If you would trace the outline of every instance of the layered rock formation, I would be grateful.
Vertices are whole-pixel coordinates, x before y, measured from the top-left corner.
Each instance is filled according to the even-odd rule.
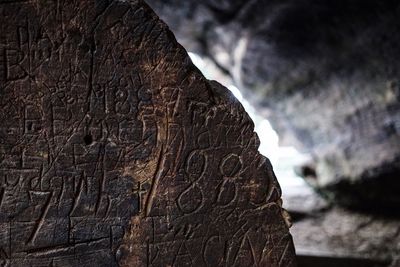
[[[325,0],[277,1],[245,0],[229,1],[178,1],[147,0],[171,26],[186,48],[212,58],[226,73],[234,78],[237,84],[252,92],[248,94],[269,118],[283,140],[313,154],[315,162],[306,168],[312,171],[306,173],[311,184],[322,191],[331,201],[358,208],[379,211],[385,208],[391,213],[400,203],[399,191],[400,155],[400,91],[399,87],[400,65],[397,59],[400,55],[398,43],[400,39],[400,9],[398,1],[331,1]]]
[[[280,198],[281,192],[269,161],[258,153],[259,140],[253,129],[253,123],[241,106],[227,90],[216,82],[207,81],[192,64],[185,51],[167,28],[143,1],[38,1],[10,1],[0,1],[0,264],[7,266],[295,266],[293,245]]]

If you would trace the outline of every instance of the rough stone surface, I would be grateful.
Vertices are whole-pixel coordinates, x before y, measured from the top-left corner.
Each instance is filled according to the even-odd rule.
[[[334,202],[357,207],[394,208],[399,206],[400,140],[400,65],[398,59],[400,55],[400,5],[398,1],[368,1],[290,0],[280,1],[244,0],[219,2],[210,0],[201,1],[193,0],[147,0],[173,29],[186,48],[210,57],[243,88],[251,89],[255,101],[269,118],[283,140],[313,154],[315,159],[316,179],[309,180],[314,186],[325,191],[326,195]]]
[[[253,123],[240,105],[227,90],[215,82],[208,82],[192,64],[185,51],[176,41],[172,34],[147,5],[140,1],[41,1],[1,1],[0,5],[0,263],[4,266],[295,266],[294,250],[280,198],[281,192],[268,160],[258,153],[259,140],[253,129]]]
[[[329,203],[309,186],[306,184],[303,185],[289,186],[284,187],[283,196],[284,201],[283,206],[292,215],[292,219],[296,219],[294,215],[296,214],[302,217],[305,216],[313,216],[318,213],[322,211],[327,210],[331,207]]]
[[[385,218],[377,216],[359,213],[350,212],[339,208],[334,208],[323,212],[313,214],[313,216],[308,217],[294,223],[291,230],[296,248],[296,252],[300,255],[310,255],[322,257],[345,258],[366,259],[378,262],[393,262],[392,266],[400,266],[398,260],[400,256],[400,218]],[[389,264],[376,266],[388,266]]]
[[[283,192],[284,206],[291,216],[293,223],[291,231],[296,249],[298,266],[324,267],[329,266],[391,267],[400,266],[400,218],[377,215],[357,212],[327,205],[325,201],[309,187],[301,186],[285,187]]]

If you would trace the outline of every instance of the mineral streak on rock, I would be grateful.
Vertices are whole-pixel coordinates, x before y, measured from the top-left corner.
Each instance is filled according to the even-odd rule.
[[[45,0],[19,1],[0,1],[0,261],[3,266],[295,266],[293,244],[280,207],[280,189],[268,160],[258,153],[259,140],[253,129],[253,123],[241,106],[227,90],[215,82],[208,82],[192,64],[187,55],[163,22],[141,1],[49,1]]]

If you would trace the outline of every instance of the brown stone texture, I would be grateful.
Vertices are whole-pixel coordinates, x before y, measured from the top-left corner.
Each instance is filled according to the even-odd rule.
[[[364,211],[380,213],[384,208],[388,214],[400,211],[400,145],[400,60],[400,1],[394,0],[377,1],[373,0],[159,0],[146,0],[172,29],[181,43],[189,50],[212,60],[236,83],[248,100],[257,106],[257,111],[266,116],[279,135],[281,144],[292,145],[312,155],[313,161],[303,166],[312,171],[304,173],[305,179],[332,203]]]
[[[58,0],[2,1],[0,6],[0,266],[295,266],[294,249],[280,200],[281,192],[269,161],[258,153],[259,140],[253,129],[253,123],[237,100],[220,84],[207,81],[192,64],[184,49],[177,43],[173,35],[143,1],[70,1]]]

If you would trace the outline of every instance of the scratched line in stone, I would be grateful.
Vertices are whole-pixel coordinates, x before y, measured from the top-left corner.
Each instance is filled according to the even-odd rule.
[[[250,119],[241,106],[226,89],[214,82],[207,81],[191,63],[184,49],[178,45],[166,26],[143,1],[38,1],[1,1],[0,11],[0,260],[11,266],[294,266],[294,249],[280,206],[280,190],[267,162],[257,151],[259,142]]]

